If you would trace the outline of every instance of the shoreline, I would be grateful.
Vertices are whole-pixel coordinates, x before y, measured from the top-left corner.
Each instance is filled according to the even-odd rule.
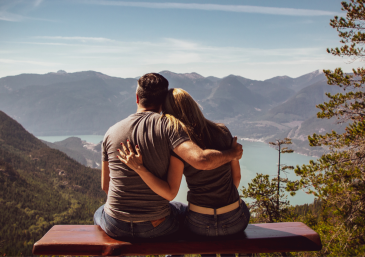
[[[247,138],[240,138],[240,140],[242,140],[252,142],[260,142],[265,143],[265,141],[261,139]]]
[[[238,139],[250,142],[258,142],[263,143],[267,145],[272,148],[275,148],[269,144],[262,139],[248,138],[244,138],[242,137]],[[304,156],[312,157],[316,159],[320,158],[320,156],[315,156],[305,153],[302,152],[303,149],[298,149],[293,152]]]

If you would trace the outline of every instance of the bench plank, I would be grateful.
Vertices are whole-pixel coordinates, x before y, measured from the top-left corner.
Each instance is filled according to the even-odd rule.
[[[170,242],[144,242],[134,243],[119,241],[109,237],[99,226],[93,225],[55,225],[37,242],[33,245],[33,254],[38,255],[96,255],[100,256],[141,255],[187,254],[241,253],[259,253],[282,252],[317,251],[322,248],[321,242],[318,234],[301,222],[285,222],[279,223],[249,224],[245,232],[238,236],[233,238],[214,238],[207,240],[203,239],[194,241],[188,240],[182,240]]]

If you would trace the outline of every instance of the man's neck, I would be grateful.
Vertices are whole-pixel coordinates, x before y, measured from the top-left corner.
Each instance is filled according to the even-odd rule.
[[[159,108],[151,107],[145,107],[138,105],[137,108],[137,113],[144,112],[154,112],[159,113],[159,111],[160,113]]]

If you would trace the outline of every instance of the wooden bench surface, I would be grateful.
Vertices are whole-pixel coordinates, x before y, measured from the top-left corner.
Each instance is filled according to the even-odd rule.
[[[153,255],[176,254],[197,254],[232,253],[258,253],[281,252],[316,251],[322,248],[321,242],[318,234],[301,222],[289,222],[285,223],[249,224],[245,232],[238,236],[233,238],[214,238],[207,240],[183,240],[168,242],[155,242],[133,243],[120,241],[110,238],[99,226],[93,225],[55,225],[37,242],[33,245],[33,254],[38,255],[105,255],[109,256],[130,255]]]

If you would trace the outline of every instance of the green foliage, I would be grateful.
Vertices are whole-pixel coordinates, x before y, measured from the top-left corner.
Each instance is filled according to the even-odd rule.
[[[339,33],[339,37],[342,38],[340,42],[344,44],[343,46],[339,48],[337,47],[333,49],[327,49],[327,52],[332,54],[336,56],[347,56],[355,58],[361,58],[364,54],[364,49],[357,46],[363,44],[365,40],[365,34],[361,32],[363,28],[364,29],[362,21],[364,20],[365,14],[365,1],[361,0],[352,0],[348,3],[346,2],[342,2],[342,10],[347,12],[346,18],[336,16],[331,20],[330,25],[334,28],[336,28]]]
[[[293,206],[293,211],[297,216],[301,216],[305,217],[307,214],[316,215],[318,218],[322,211],[322,202],[319,200],[317,199],[316,198],[312,204],[308,204],[298,205],[294,207]]]
[[[332,95],[328,93],[329,101],[317,106],[321,111],[317,114],[318,118],[336,118],[341,122],[350,122],[344,133],[340,134],[334,131],[323,135],[314,134],[308,137],[311,146],[326,146],[331,150],[315,162],[311,161],[308,165],[296,168],[295,173],[301,176],[301,185],[320,199],[323,206],[322,219],[315,227],[316,231],[320,233],[324,247],[321,253],[333,255],[365,255],[365,249],[365,161],[365,97],[364,93],[365,73],[365,68],[353,69],[353,74],[345,74],[340,67],[332,71],[328,70],[324,71],[330,85],[337,85],[343,88],[345,92]],[[331,21],[330,25],[338,30],[343,46],[326,50],[332,55],[344,57],[350,57],[352,61],[363,60],[364,54],[363,45],[365,41],[365,33],[363,33],[365,17],[365,0],[352,0],[348,3],[342,2],[343,10],[347,12],[346,18],[335,17]]]
[[[267,223],[278,222],[282,221],[287,218],[287,215],[290,214],[289,209],[289,201],[286,200],[287,196],[285,194],[284,190],[280,187],[280,194],[279,207],[277,204],[277,187],[278,183],[276,178],[270,180],[269,175],[257,174],[258,175],[249,183],[247,188],[243,187],[242,190],[242,197],[254,200],[248,204],[252,215],[251,222],[254,223]]]
[[[59,151],[49,148],[23,129],[19,124],[0,111],[0,224],[0,255],[30,255],[33,244],[43,236],[55,224],[92,224],[93,213],[105,200],[104,194],[100,188],[100,171],[82,166]],[[60,171],[64,171],[65,175],[60,175]]]
[[[307,192],[315,195],[317,199],[313,204],[293,207],[287,206],[284,200],[282,203],[294,220],[303,222],[319,233],[323,246],[322,251],[307,253],[290,253],[290,255],[307,256],[346,256],[365,255],[365,92],[365,68],[353,69],[353,74],[345,74],[340,67],[332,71],[324,70],[329,85],[338,85],[346,92],[333,94],[327,93],[329,101],[316,106],[321,110],[317,115],[318,118],[325,119],[337,118],[340,123],[348,124],[344,133],[333,132],[322,135],[314,134],[308,137],[311,147],[325,146],[331,151],[323,155],[319,159],[301,167],[297,166],[295,173],[301,177],[300,181],[294,182],[285,188],[294,190],[303,187]],[[335,17],[331,21],[330,25],[338,30],[343,46],[326,50],[331,54],[342,57],[350,57],[352,61],[364,59],[364,50],[362,46],[365,42],[364,24],[365,18],[365,0],[350,0],[349,3],[342,2],[342,10],[346,12],[346,18]],[[274,207],[273,192],[277,189],[282,190],[268,179],[270,177],[259,174],[247,188],[243,190],[244,196],[254,198],[253,211],[257,213],[264,212],[261,216],[263,220],[271,220],[265,209],[276,208],[264,203],[271,203]],[[270,144],[277,146],[279,142]]]
[[[284,179],[280,177],[280,172],[286,172],[287,168],[293,171],[294,167],[281,164],[280,160],[281,154],[287,153],[291,153],[295,152],[287,147],[282,147],[282,145],[291,144],[291,139],[286,138],[282,140],[276,140],[276,142],[270,142],[269,144],[274,146],[278,152],[279,159],[278,164],[278,173],[277,178],[270,179],[268,175],[259,174],[249,183],[247,188],[243,187],[242,190],[242,197],[254,200],[249,205],[252,216],[251,222],[277,222],[293,219],[293,213],[290,208],[289,202],[285,193],[287,190],[293,197],[299,188],[299,183],[296,181],[291,181],[286,178]],[[285,190],[280,186],[280,182],[286,185]]]

